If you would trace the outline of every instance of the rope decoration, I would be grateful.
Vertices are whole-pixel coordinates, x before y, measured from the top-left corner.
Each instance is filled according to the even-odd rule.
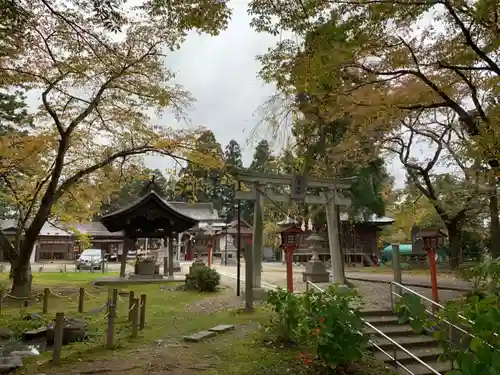
[[[98,297],[97,297],[88,292],[85,288],[84,290],[85,294],[94,299],[100,298]]]
[[[71,296],[66,296],[59,294],[58,294],[54,292],[49,288],[49,293],[58,298],[70,298],[73,296],[69,295]]]
[[[21,300],[21,301],[25,300],[29,300],[29,298],[23,297],[19,297],[12,295],[8,293],[7,294],[3,294],[1,295],[1,299],[2,301],[7,298],[10,298],[16,300]],[[43,296],[43,294],[41,293],[39,293],[33,296],[37,299]]]

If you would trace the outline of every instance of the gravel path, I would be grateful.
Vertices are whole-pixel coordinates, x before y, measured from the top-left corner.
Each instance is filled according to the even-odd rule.
[[[356,286],[363,299],[366,309],[381,309],[390,308],[390,293],[388,283],[369,282],[349,280],[351,283]],[[285,273],[273,270],[262,273],[262,280],[286,289],[286,278]],[[443,290],[439,290],[439,299],[441,303],[455,299],[463,294],[462,292]],[[294,273],[294,291],[305,292],[306,288],[306,284],[302,280],[302,275],[298,273]],[[428,298],[432,298],[432,293],[430,288],[425,288],[413,287],[412,289]]]
[[[390,307],[390,299],[389,284],[378,282],[368,281],[348,280],[357,287],[364,301],[366,309],[385,309]],[[282,288],[286,288],[286,273],[284,267],[279,265],[268,265],[264,264],[264,269],[262,275],[262,281],[278,286]],[[306,284],[302,279],[302,267],[296,267],[293,274],[294,286],[295,291],[302,292],[306,292]],[[439,290],[439,299],[441,303],[454,299],[464,294],[463,292],[444,290]],[[431,288],[411,287],[412,289],[428,298],[432,298]],[[420,275],[415,277],[412,275],[404,275],[404,282],[425,281],[425,276]],[[236,275],[236,267],[226,266],[228,267],[220,267],[221,271]],[[234,288],[236,282],[234,278],[223,277],[222,280],[226,285],[230,285]],[[375,279],[379,277],[379,274],[374,274],[366,273],[366,279]],[[348,274],[354,274],[359,278],[365,277],[365,273],[357,272],[351,272]],[[441,277],[438,281],[444,285],[451,284],[455,280],[448,279],[448,283],[444,283]],[[382,274],[379,278],[385,280],[392,275]],[[242,266],[242,275],[244,275],[244,266]]]

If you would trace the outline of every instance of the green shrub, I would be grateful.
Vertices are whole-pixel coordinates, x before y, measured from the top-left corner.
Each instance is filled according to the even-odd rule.
[[[271,322],[280,339],[284,339],[295,343],[300,346],[311,348],[311,353],[302,353],[301,359],[310,364],[315,361],[324,367],[331,369],[347,366],[353,362],[361,359],[366,348],[367,336],[361,334],[363,324],[359,310],[359,297],[355,291],[342,289],[332,285],[329,289],[322,293],[311,291],[303,295],[296,295],[285,291],[281,289],[269,292],[267,302],[275,312]]]
[[[438,338],[444,350],[444,357],[454,360],[456,370],[452,373],[456,375],[463,374],[490,374],[497,373],[500,368],[500,338],[497,334],[500,330],[500,299],[498,295],[492,294],[473,295],[447,304],[445,309],[440,312],[438,319],[442,326],[445,326],[444,321],[450,322],[471,334],[464,334],[455,330],[451,341],[447,330],[442,330],[436,333],[436,338]]]
[[[487,260],[481,263],[470,263],[459,266],[458,276],[463,279],[472,283],[474,291],[484,290],[493,293],[500,293],[500,260]]]
[[[186,277],[186,289],[191,290],[197,290],[203,292],[215,292],[220,284],[220,274],[215,270],[205,266],[198,266],[193,268],[192,273]]]
[[[278,288],[276,291],[272,290],[268,292],[267,297],[266,304],[271,307],[274,313],[271,318],[270,324],[267,328],[274,330],[278,340],[290,343],[297,341],[297,332],[300,323],[305,317],[304,305],[303,301],[304,297],[288,292],[284,289]]]
[[[346,289],[331,285],[324,293],[307,293],[304,298],[306,317],[304,324],[300,326],[300,330],[302,341],[312,348],[316,358],[320,360],[323,365],[332,369],[348,366],[353,362],[361,359],[367,347],[368,340],[367,336],[362,334],[363,324],[359,308],[361,304],[359,296],[355,289]]]
[[[395,305],[395,312],[399,319],[399,323],[404,324],[410,324],[414,330],[418,333],[422,333],[427,325],[427,316],[426,307],[421,301],[420,297],[413,294],[403,293],[402,297],[398,299]]]

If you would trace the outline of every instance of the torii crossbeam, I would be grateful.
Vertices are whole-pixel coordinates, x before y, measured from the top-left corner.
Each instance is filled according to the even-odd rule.
[[[254,295],[257,299],[264,295],[261,283],[263,240],[263,215],[264,201],[266,197],[277,202],[289,202],[292,196],[297,196],[293,191],[291,195],[277,194],[265,189],[265,185],[294,185],[295,176],[254,172],[237,169],[233,172],[238,181],[252,186],[250,191],[236,191],[234,199],[255,201],[254,206],[253,243],[251,254],[246,254],[246,284],[245,293],[247,309],[252,309]],[[331,257],[333,281],[343,285],[345,281],[343,269],[338,229],[338,212],[339,206],[350,206],[351,200],[342,193],[349,189],[356,178],[354,177],[339,179],[307,179],[307,186],[303,186],[302,200],[306,203],[324,205],[327,219],[329,249]],[[323,188],[327,190],[319,195],[306,193],[306,188]]]

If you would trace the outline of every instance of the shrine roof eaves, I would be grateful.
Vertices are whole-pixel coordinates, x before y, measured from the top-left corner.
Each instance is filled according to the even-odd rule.
[[[155,191],[151,190],[146,194],[134,201],[130,204],[116,211],[103,216],[100,221],[106,228],[112,232],[122,230],[126,224],[122,220],[129,216],[135,217],[134,213],[144,205],[152,203],[157,206],[160,210],[164,211],[165,218],[171,217],[170,218],[177,221],[177,231],[181,232],[197,225],[199,221],[195,216],[188,215],[175,207],[170,203],[161,198]]]

